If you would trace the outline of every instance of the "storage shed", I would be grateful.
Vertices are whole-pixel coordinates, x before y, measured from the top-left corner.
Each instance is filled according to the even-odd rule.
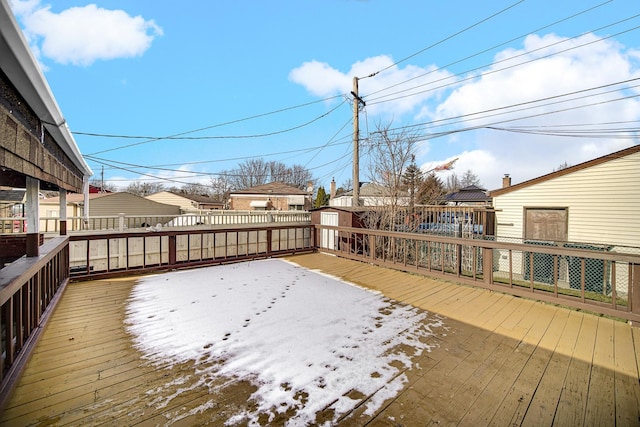
[[[368,208],[358,207],[352,207],[324,206],[311,211],[311,224],[316,225],[342,227],[363,228],[362,215]],[[338,230],[322,229],[319,238],[320,248],[337,250],[340,247],[338,234]]]

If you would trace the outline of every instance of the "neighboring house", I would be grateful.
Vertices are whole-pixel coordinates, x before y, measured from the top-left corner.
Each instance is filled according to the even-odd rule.
[[[298,188],[279,182],[271,183],[233,192],[230,195],[230,209],[235,210],[308,210],[312,207],[311,194]]]
[[[162,191],[147,196],[144,198],[160,203],[179,206],[182,212],[182,213],[197,212],[204,210],[213,210],[224,209],[224,203],[222,202],[216,201],[207,196],[196,195],[169,191]]]
[[[159,203],[127,192],[117,192],[113,193],[93,193],[89,195],[89,217],[108,216],[116,216],[122,213],[129,216],[176,216],[180,214],[180,209],[178,206]],[[70,193],[67,196],[67,213],[68,217],[79,217],[84,215],[84,197],[82,194]],[[40,217],[57,217],[60,201],[58,197],[40,200]]]
[[[443,196],[442,200],[448,205],[475,206],[486,206],[491,205],[492,198],[487,194],[487,190],[483,188],[473,185],[472,185],[462,188],[455,192]]]
[[[511,186],[510,178],[506,175],[502,188],[491,192],[496,213],[496,236],[529,240],[584,242],[615,246],[640,246],[640,144],[614,153]]]
[[[360,188],[360,206],[389,206],[395,203],[398,206],[408,206],[410,202],[409,196],[404,191],[395,200],[389,193],[388,189],[381,185],[373,183],[363,183]],[[330,198],[329,205],[333,207],[348,207],[353,206],[353,191],[349,191],[340,196]]]

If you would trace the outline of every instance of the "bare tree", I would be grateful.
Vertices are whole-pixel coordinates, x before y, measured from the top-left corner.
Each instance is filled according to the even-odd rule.
[[[240,164],[237,169],[221,173],[225,178],[231,190],[243,189],[261,185],[271,182],[281,182],[306,190],[308,181],[315,182],[310,171],[302,165],[294,165],[290,167],[281,162],[274,161],[268,162],[260,158],[246,160]]]
[[[366,151],[370,159],[369,164],[369,178],[371,182],[378,185],[384,191],[383,195],[385,202],[383,207],[375,210],[376,214],[370,213],[367,225],[377,228],[393,230],[398,222],[402,222],[400,216],[401,211],[404,212],[406,203],[401,202],[407,197],[406,188],[402,178],[404,173],[411,163],[415,144],[418,139],[417,134],[406,130],[392,131],[390,125],[384,126],[378,123],[376,131],[371,134]]]
[[[211,192],[209,187],[203,184],[195,183],[187,183],[180,188],[180,192],[186,194],[192,195],[209,196]]]
[[[270,165],[261,158],[257,158],[255,159],[248,159],[241,163],[239,166],[236,177],[239,183],[238,188],[247,188],[265,184],[269,182],[270,172],[269,174]]]
[[[310,171],[303,166],[299,165],[293,165],[289,170],[289,178],[283,182],[296,187],[300,189],[306,190],[308,182],[312,182],[315,186],[315,181]]]
[[[218,201],[226,202],[232,189],[230,180],[228,178],[226,172],[222,172],[218,177],[212,177],[210,182],[211,190],[211,197]]]
[[[288,167],[284,163],[276,161],[272,161],[268,163],[269,174],[268,179],[271,182],[288,182],[290,179],[290,171]]]
[[[162,183],[144,182],[135,181],[130,183],[125,189],[125,191],[134,194],[138,195],[142,197],[159,192],[164,190],[164,186]]]
[[[461,188],[461,184],[459,179],[456,173],[454,172],[447,177],[444,185],[447,192],[451,193],[456,191],[460,189]]]

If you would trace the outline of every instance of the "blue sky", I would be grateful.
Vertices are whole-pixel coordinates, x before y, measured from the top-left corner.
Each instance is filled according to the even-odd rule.
[[[575,164],[639,143],[640,105],[640,4],[635,0],[516,0],[484,2],[461,0],[456,2],[327,0],[323,1],[191,1],[182,3],[152,0],[84,2],[80,1],[9,0],[86,160],[99,178],[103,165],[105,180],[124,188],[131,180],[161,181],[169,186],[189,182],[207,183],[219,173],[253,157],[306,166],[326,189],[333,177],[339,185],[352,177],[352,79],[359,76],[359,93],[368,104],[360,114],[361,135],[364,140],[379,124],[400,129],[407,127],[421,136],[416,162],[425,170],[458,157],[454,172],[460,175],[470,168],[488,190],[498,188],[505,172],[517,183],[550,172],[562,163]],[[369,156],[362,154],[360,180],[369,181]],[[198,139],[147,139],[176,135]]]

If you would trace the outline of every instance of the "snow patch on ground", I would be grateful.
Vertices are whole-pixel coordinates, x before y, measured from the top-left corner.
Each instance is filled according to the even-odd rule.
[[[226,424],[246,423],[257,426],[259,415],[292,412],[287,425],[295,426],[315,423],[315,414],[328,408],[333,410],[335,421],[352,410],[366,398],[366,414],[374,414],[386,400],[396,395],[407,381],[402,368],[411,368],[411,358],[430,348],[423,339],[432,334],[432,328],[443,326],[440,320],[428,321],[425,312],[389,300],[379,294],[300,267],[282,260],[271,259],[169,273],[142,278],[135,287],[128,303],[126,324],[135,344],[151,362],[167,368],[186,362],[195,363],[199,386],[210,384],[212,379],[248,380],[258,388],[252,397],[256,404],[247,412],[231,416]],[[182,388],[154,404],[160,406],[193,386]],[[163,396],[158,390],[152,390],[154,396]],[[206,411],[205,407],[194,410]]]

